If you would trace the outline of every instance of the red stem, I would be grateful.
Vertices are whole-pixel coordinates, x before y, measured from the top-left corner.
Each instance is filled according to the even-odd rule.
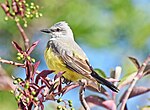
[[[22,36],[24,43],[25,49],[26,51],[29,47],[29,40],[27,36],[24,31],[24,30],[20,24],[20,23],[16,21],[16,24]]]
[[[127,91],[123,100],[122,99],[122,104],[120,110],[124,110],[126,103],[133,89],[133,88],[138,80],[141,78],[144,72],[145,68],[150,61],[150,56],[148,56],[146,60],[145,60],[140,68],[137,73],[135,77],[132,81]]]

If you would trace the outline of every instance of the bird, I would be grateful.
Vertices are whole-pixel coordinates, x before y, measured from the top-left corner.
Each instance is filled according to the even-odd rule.
[[[117,87],[110,82],[103,78],[95,72],[91,65],[90,64],[88,59],[85,53],[75,41],[72,30],[68,24],[64,21],[61,21],[56,23],[49,28],[41,29],[40,31],[48,35],[49,39],[47,43],[47,44],[46,48],[44,52],[44,57],[47,65],[49,69],[54,70],[56,74],[60,72],[64,72],[63,77],[64,77],[68,80],[72,81],[73,82],[78,81],[82,79],[85,79],[90,80],[99,84],[99,83],[106,86],[110,89],[115,92],[118,92],[119,90]]]

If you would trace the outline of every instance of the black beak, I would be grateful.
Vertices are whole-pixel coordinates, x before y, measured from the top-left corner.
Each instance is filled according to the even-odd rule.
[[[49,29],[43,29],[39,31],[46,33],[50,33],[53,32]]]

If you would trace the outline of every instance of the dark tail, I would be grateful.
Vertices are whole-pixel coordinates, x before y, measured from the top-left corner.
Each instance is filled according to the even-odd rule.
[[[111,89],[111,90],[115,92],[119,92],[119,89],[111,83],[100,76],[93,70],[91,74],[91,76],[95,78],[97,81],[97,82],[106,86]]]

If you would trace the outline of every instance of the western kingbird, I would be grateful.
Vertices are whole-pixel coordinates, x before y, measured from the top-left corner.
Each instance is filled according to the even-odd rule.
[[[89,64],[89,63],[88,59],[83,51],[79,46],[74,40],[73,33],[71,29],[66,22],[62,21],[64,22],[59,22],[55,24],[51,27],[47,29],[42,29],[41,31],[48,34],[49,38],[50,38],[47,44],[47,47],[45,51],[44,55],[46,62],[47,65],[50,69],[55,70],[56,73],[61,72],[65,72],[63,75],[65,78],[71,81],[77,81],[83,79],[87,79],[97,82],[106,86],[112,90],[112,91],[117,92],[119,91],[119,89],[111,83],[100,76],[95,72]]]

